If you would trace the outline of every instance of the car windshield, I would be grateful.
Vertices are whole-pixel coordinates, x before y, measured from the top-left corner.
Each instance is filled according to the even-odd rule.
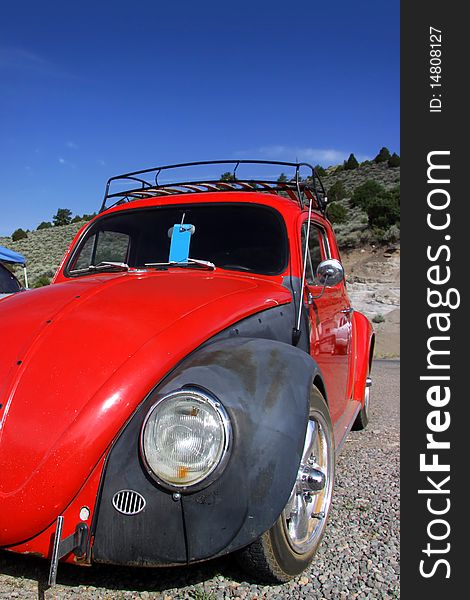
[[[169,262],[172,227],[181,222],[193,225],[189,251],[190,258],[196,260],[183,265],[188,268],[201,268],[197,261],[207,261],[220,268],[270,275],[280,274],[287,266],[287,236],[284,222],[280,214],[270,207],[246,203],[230,204],[211,203],[188,205],[155,207],[144,209],[131,209],[105,216],[94,223],[87,232],[70,259],[66,271],[67,275],[76,276],[105,271],[114,271],[129,268],[158,268]]]

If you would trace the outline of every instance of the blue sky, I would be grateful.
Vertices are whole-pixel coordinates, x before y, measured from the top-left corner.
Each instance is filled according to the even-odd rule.
[[[353,151],[358,159],[374,157],[382,144],[399,153],[399,1],[385,0],[318,2],[313,0],[292,2],[244,0],[224,2],[173,0],[172,4],[160,1],[46,2],[23,1],[3,3],[0,24],[0,235],[9,235],[18,227],[34,229],[42,220],[50,220],[60,206],[81,214],[98,210],[107,178],[118,173],[181,161],[234,158],[302,160],[326,166],[339,163]]]

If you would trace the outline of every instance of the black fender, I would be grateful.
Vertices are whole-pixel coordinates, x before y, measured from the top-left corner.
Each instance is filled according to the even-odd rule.
[[[307,353],[286,343],[263,339],[250,339],[238,337],[207,344],[190,355],[149,394],[127,425],[113,447],[107,460],[94,536],[93,559],[97,561],[130,564],[159,565],[198,561],[227,553],[248,545],[272,526],[284,508],[294,484],[300,462],[308,417],[311,385],[319,372],[316,363]],[[218,398],[229,415],[233,430],[233,441],[229,460],[220,477],[199,492],[182,492],[180,499],[175,500],[171,492],[161,488],[146,472],[139,453],[139,438],[143,420],[150,409],[162,396],[187,386],[200,387]],[[112,506],[112,496],[121,489],[137,490],[146,500],[145,509],[137,515],[127,516],[119,514]]]

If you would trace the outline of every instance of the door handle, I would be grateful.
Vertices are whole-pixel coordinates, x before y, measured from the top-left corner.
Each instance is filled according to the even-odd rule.
[[[355,310],[351,307],[347,307],[349,308],[345,308],[340,311],[341,313],[346,314],[350,314]]]

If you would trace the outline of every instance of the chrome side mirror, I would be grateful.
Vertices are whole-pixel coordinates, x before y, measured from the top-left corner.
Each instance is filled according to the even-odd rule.
[[[328,259],[321,262],[318,266],[316,272],[316,284],[326,287],[331,287],[336,285],[344,279],[344,270],[342,264],[336,259]]]

